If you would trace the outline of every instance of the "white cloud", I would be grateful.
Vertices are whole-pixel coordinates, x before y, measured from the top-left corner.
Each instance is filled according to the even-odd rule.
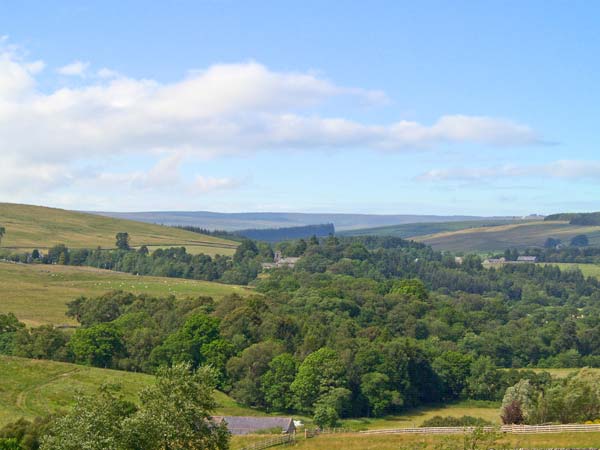
[[[134,171],[124,174],[115,174],[105,170],[98,177],[126,180],[139,189],[149,189],[160,180],[172,180],[181,176],[178,171],[181,158],[212,157],[268,150],[283,151],[294,148],[306,150],[358,148],[397,151],[430,148],[449,143],[461,144],[474,143],[497,146],[539,145],[542,141],[530,127],[507,120],[476,116],[446,115],[429,125],[411,121],[401,121],[389,124],[367,124],[341,117],[324,117],[318,114],[320,105],[338,98],[376,105],[386,101],[384,92],[344,87],[311,73],[275,72],[256,62],[212,65],[204,70],[191,72],[179,82],[163,83],[149,79],[133,79],[103,68],[93,77],[85,77],[90,63],[76,61],[57,70],[59,74],[86,78],[83,86],[81,81],[49,92],[39,91],[35,77],[44,67],[43,62],[28,62],[0,46],[0,146],[4,158],[12,161],[15,168],[27,167],[40,174],[39,189],[79,182],[84,175],[76,168],[93,161],[137,155],[155,160],[162,155],[177,155],[157,162],[155,173]],[[215,178],[204,174],[188,184],[201,191],[237,186],[237,182],[228,178]],[[1,186],[0,194],[11,195],[22,174],[4,168],[6,178]]]
[[[71,63],[57,69],[57,73],[67,76],[77,76],[81,77],[84,76],[90,64],[87,62],[75,61]]]
[[[600,161],[566,160],[558,160],[544,164],[519,166],[515,165],[505,165],[492,167],[464,168],[433,169],[424,173],[417,177],[418,180],[425,181],[491,181],[508,178],[533,178],[578,179],[595,180],[600,182]]]

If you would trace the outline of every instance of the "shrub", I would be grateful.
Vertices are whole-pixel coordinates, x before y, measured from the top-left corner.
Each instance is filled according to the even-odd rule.
[[[481,426],[488,426],[492,425],[492,423],[484,419],[465,415],[461,417],[441,416],[435,416],[427,420],[422,423],[421,427],[444,427]]]

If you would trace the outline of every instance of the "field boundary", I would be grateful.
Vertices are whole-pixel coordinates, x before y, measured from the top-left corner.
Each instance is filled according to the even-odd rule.
[[[498,430],[505,433],[518,434],[536,434],[574,432],[600,432],[600,424],[592,424],[588,425],[582,424],[567,424],[565,425],[504,425],[499,428],[491,427],[481,427],[485,431],[493,431]],[[370,430],[360,431],[361,434],[460,434],[472,432],[477,427],[419,427],[417,428],[404,428],[392,429]]]

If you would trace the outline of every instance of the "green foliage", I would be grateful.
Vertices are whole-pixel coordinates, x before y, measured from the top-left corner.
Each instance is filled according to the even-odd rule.
[[[18,439],[10,438],[0,438],[0,450],[22,450],[21,446],[17,440]]]
[[[435,416],[423,422],[419,427],[474,427],[491,426],[492,423],[483,419],[465,415],[461,417],[444,416],[446,417],[439,416]]]
[[[338,355],[334,350],[324,347],[306,357],[299,367],[297,375],[294,381],[291,385],[291,389],[297,397],[299,407],[304,410],[309,411],[319,398],[327,394],[334,388],[341,387],[345,385],[343,364]]]
[[[296,377],[297,369],[297,363],[294,357],[287,352],[277,356],[270,361],[268,365],[268,370],[262,375],[260,383],[262,388],[265,403],[269,410],[280,411],[289,411],[294,409],[294,397],[291,389],[291,385]]]
[[[124,346],[121,334],[114,325],[101,323],[87,328],[81,328],[76,331],[69,342],[68,346],[74,357],[75,362],[100,367],[112,367],[114,360],[123,354],[124,350]]]
[[[575,247],[585,247],[589,245],[589,240],[587,236],[588,235],[581,234],[573,237],[570,242],[570,246]]]
[[[194,373],[189,365],[182,364],[157,371],[156,385],[141,391],[139,408],[124,400],[115,386],[104,386],[96,396],[80,396],[73,410],[52,422],[48,434],[42,438],[41,450],[157,450],[183,448],[194,450],[224,450],[229,448],[229,435],[225,425],[213,423],[211,419],[216,403],[213,397],[215,378],[211,369],[203,368]]]
[[[43,418],[37,417],[32,421],[21,418],[14,422],[5,425],[0,431],[0,438],[8,439],[12,439],[18,443],[18,450],[38,450],[40,446],[40,441],[42,436],[47,433],[48,426],[53,418],[52,416],[47,416]]]
[[[115,237],[116,241],[115,242],[115,246],[120,250],[126,250],[124,251],[130,250],[130,238],[128,233],[126,232],[118,232]]]
[[[157,381],[155,386],[148,388],[141,393],[141,404],[137,412],[123,422],[128,433],[127,440],[130,449],[158,450],[180,448],[195,450],[224,450],[229,448],[229,433],[224,423],[214,423],[211,419],[216,406],[213,393],[216,383],[216,375],[211,369],[203,367],[194,372],[188,364],[177,364],[170,368],[161,368],[157,373]]]

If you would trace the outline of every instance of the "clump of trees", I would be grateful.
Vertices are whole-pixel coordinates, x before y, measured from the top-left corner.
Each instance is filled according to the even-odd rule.
[[[513,386],[507,389],[503,401],[501,417],[505,423],[515,423],[538,424],[550,422],[559,423],[581,423],[598,419],[600,415],[600,375],[588,369],[583,369],[563,379],[557,379],[541,384],[532,383],[526,379],[521,380]]]

